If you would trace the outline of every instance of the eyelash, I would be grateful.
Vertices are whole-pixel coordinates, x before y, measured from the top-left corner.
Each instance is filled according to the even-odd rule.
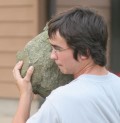
[[[52,45],[52,49],[57,51],[61,51],[62,49],[62,48],[55,46],[53,47]]]

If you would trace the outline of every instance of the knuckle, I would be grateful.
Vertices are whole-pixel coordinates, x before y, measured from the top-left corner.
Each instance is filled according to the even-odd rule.
[[[23,80],[23,81],[28,82],[29,82],[29,78],[25,77]]]
[[[32,71],[30,70],[28,70],[27,73],[28,76],[31,76],[32,75]]]

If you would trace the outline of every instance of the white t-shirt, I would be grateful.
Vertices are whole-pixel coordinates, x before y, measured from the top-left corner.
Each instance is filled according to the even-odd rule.
[[[68,84],[64,86],[62,86],[54,90],[46,99],[46,100],[36,114],[35,114],[26,122],[29,123],[120,123],[120,78],[115,75],[111,73],[108,73],[108,75],[99,76],[93,75],[89,75],[85,74],[80,76],[79,77]]]

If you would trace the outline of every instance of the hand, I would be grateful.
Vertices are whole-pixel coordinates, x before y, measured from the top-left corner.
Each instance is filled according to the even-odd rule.
[[[16,113],[13,119],[13,122],[11,123],[26,123],[27,119],[29,118],[30,112],[31,103],[33,98],[33,95],[31,82],[30,82],[33,71],[34,70],[32,66],[28,68],[27,72],[24,78],[21,77],[20,72],[21,69],[23,64],[23,61],[21,61],[17,63],[14,68],[13,71],[14,78],[15,78],[17,82],[16,83],[19,89],[20,93],[20,98],[18,108]]]
[[[13,70],[13,74],[15,79],[16,79],[17,82],[16,83],[20,92],[21,97],[23,95],[29,96],[33,98],[32,86],[30,81],[31,79],[32,74],[34,70],[33,66],[30,66],[28,69],[26,74],[24,78],[21,77],[20,72],[21,69],[23,64],[23,61],[19,61],[15,66]]]

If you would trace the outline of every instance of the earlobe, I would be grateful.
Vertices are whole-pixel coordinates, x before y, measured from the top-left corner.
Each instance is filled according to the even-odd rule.
[[[78,61],[85,60],[88,58],[87,56],[79,55],[78,56]]]
[[[81,55],[81,59],[84,60],[88,58],[89,57]]]

